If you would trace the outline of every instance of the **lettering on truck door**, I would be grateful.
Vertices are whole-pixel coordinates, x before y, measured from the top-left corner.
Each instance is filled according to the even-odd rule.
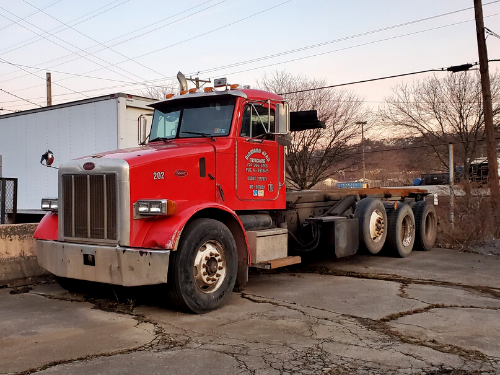
[[[236,195],[241,200],[274,200],[278,197],[279,191],[279,167],[280,163],[279,156],[279,146],[276,141],[274,136],[265,132],[274,132],[274,115],[275,111],[272,107],[270,113],[270,129],[266,129],[268,125],[269,111],[267,107],[260,104],[251,103],[244,106],[242,119],[237,137],[236,164]]]

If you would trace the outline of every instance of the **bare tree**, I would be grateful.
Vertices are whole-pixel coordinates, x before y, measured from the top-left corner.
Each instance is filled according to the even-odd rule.
[[[139,91],[138,95],[151,98],[160,100],[164,99],[167,94],[175,93],[179,93],[179,84],[175,81],[168,81],[164,83],[159,83],[153,86],[148,86],[143,90]]]
[[[464,180],[469,181],[471,163],[477,156],[480,145],[479,141],[484,139],[484,121],[480,78],[478,74],[469,72],[462,72],[448,75],[442,78],[435,75],[422,81],[417,81],[411,85],[403,84],[393,88],[394,95],[385,99],[385,103],[380,112],[381,119],[389,126],[402,130],[407,136],[420,136],[433,150],[443,167],[448,168],[447,143],[455,143],[455,153],[459,161],[464,167]],[[494,100],[493,111],[496,125],[500,114],[500,105],[498,101],[500,93],[500,77],[497,73],[491,77],[491,89]]]
[[[257,84],[259,88],[283,95],[284,99],[289,103],[291,111],[318,110],[319,121],[325,121],[326,129],[316,129],[292,132],[292,143],[287,149],[287,180],[294,187],[302,189],[308,189],[342,169],[346,168],[352,164],[352,157],[361,133],[361,128],[356,122],[368,120],[369,111],[364,108],[362,99],[352,92],[345,89],[325,89],[289,94],[284,93],[326,86],[325,79],[312,79],[302,75],[295,75],[282,71],[277,71],[269,75],[265,75]]]

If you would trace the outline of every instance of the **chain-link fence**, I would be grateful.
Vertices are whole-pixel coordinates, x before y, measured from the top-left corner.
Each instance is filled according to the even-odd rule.
[[[16,223],[17,207],[17,191],[18,183],[17,178],[0,178],[0,224],[12,224]]]

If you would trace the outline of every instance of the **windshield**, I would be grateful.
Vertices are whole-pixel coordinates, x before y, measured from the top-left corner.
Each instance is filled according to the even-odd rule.
[[[193,100],[186,100],[181,104],[178,102],[155,109],[152,124],[150,136],[149,140],[180,138],[187,138],[208,136],[212,137],[223,136],[227,136],[230,130],[236,98],[227,98],[229,99]]]

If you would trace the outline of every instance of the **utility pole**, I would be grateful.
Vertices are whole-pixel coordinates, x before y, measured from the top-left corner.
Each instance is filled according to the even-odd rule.
[[[361,125],[362,135],[362,159],[363,177],[363,182],[366,182],[366,178],[365,161],[365,151],[364,132],[364,125],[368,124],[367,123],[367,121],[358,121],[360,122],[356,122],[356,124]]]
[[[52,101],[51,84],[51,74],[52,73],[48,72],[46,74],[46,83],[47,101],[47,106],[51,106],[52,105]]]
[[[190,78],[185,78],[188,80],[195,83],[196,88],[199,89],[200,87],[200,82],[203,83],[209,83],[211,82],[210,78],[209,80],[200,80],[199,77],[192,78],[190,75]]]
[[[485,37],[482,4],[481,0],[474,0],[475,18],[480,70],[482,90],[483,100],[483,108],[487,149],[488,167],[488,180],[493,207],[500,205],[500,192],[498,172],[498,164],[496,148],[496,143],[494,131],[491,93],[490,88],[490,81],[488,64],[487,49]]]
[[[449,143],[449,192],[450,204],[449,202],[450,208],[450,222],[452,229],[454,226],[454,192],[453,188],[454,182],[454,148],[452,143]]]

